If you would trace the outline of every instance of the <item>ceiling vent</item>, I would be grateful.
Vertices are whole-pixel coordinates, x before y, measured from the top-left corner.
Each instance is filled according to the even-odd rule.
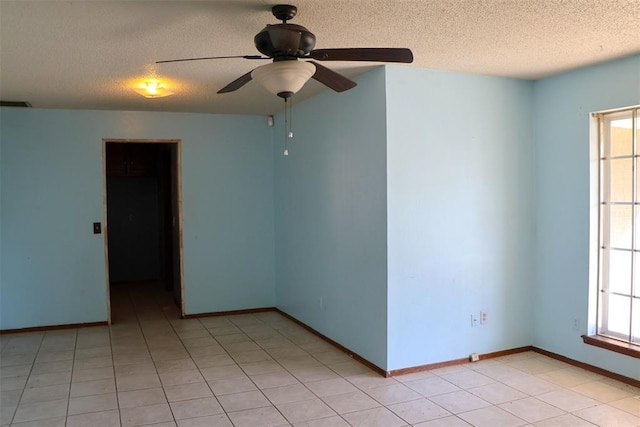
[[[24,101],[6,101],[0,100],[0,107],[20,107],[29,108],[33,106],[28,102]]]

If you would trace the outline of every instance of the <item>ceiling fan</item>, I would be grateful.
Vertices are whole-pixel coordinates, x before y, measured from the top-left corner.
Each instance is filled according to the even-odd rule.
[[[203,57],[159,61],[155,63],[164,63],[216,59],[239,58],[254,60],[274,60],[269,64],[261,66],[241,76],[221,89],[217,93],[226,93],[235,91],[254,79],[263,85],[269,91],[286,100],[298,91],[311,77],[337,92],[342,92],[357,86],[356,82],[320,64],[315,61],[355,61],[412,63],[413,59],[412,51],[407,48],[355,48],[315,49],[316,36],[303,26],[287,23],[297,14],[297,8],[292,5],[280,4],[272,7],[272,13],[281,23],[267,26],[254,37],[255,46],[263,55],[250,55]]]

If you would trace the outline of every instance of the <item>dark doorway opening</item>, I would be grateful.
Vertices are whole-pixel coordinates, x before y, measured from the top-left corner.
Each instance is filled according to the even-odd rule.
[[[144,288],[145,292],[153,291],[158,293],[158,297],[167,300],[167,293],[178,307],[182,306],[179,215],[178,143],[161,142],[105,141],[106,177],[107,247],[109,287],[112,308],[115,295],[124,295],[138,292]],[[117,310],[112,312],[112,316],[117,320]]]

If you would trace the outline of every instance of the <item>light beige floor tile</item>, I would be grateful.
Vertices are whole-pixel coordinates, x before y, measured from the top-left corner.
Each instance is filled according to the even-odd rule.
[[[322,366],[301,366],[293,368],[286,368],[292,374],[300,381],[304,383],[308,382],[324,380],[334,378],[338,378],[338,375],[333,371],[326,367]]]
[[[449,373],[441,374],[441,377],[460,388],[465,389],[487,385],[495,382],[495,380],[472,370],[464,369],[466,370]]]
[[[302,384],[293,385],[263,390],[263,392],[273,404],[277,404],[288,403],[305,400],[310,400],[316,396]]]
[[[467,391],[492,404],[498,404],[520,399],[527,397],[526,394],[500,383],[496,382],[488,385],[469,389]]]
[[[249,378],[245,376],[245,377],[222,379],[208,382],[211,389],[216,396],[228,394],[237,393],[255,390],[257,389],[255,385]]]
[[[42,352],[38,354],[35,360],[37,364],[38,363],[51,362],[67,360],[72,360],[74,357],[74,350],[69,350],[67,351],[60,351]]]
[[[566,368],[564,369],[557,369],[537,375],[540,378],[564,387],[573,387],[588,382],[598,380],[598,378],[594,378],[595,375],[581,369],[575,368]]]
[[[122,392],[118,392],[118,404],[119,408],[131,408],[141,406],[164,403],[167,402],[163,388],[152,388],[150,389],[146,389]]]
[[[20,402],[21,404],[32,403],[54,400],[67,399],[69,396],[70,388],[70,384],[61,384],[43,387],[29,388],[25,389],[22,395]]]
[[[415,424],[414,427],[469,427],[470,424],[455,416],[450,416],[446,417],[440,418],[437,419]]]
[[[306,421],[297,423],[293,423],[294,427],[349,427],[349,425],[344,419],[339,416],[334,416],[315,420]]]
[[[6,404],[8,405],[2,405],[0,408],[0,425],[9,425],[11,422],[17,408],[17,404],[10,404],[12,405]]]
[[[338,374],[343,377],[364,374],[372,372],[370,368],[359,362],[351,360],[352,361],[347,361],[328,364],[327,367]]]
[[[195,330],[199,334],[204,334],[196,337],[191,337],[189,338],[183,337],[182,342],[184,346],[188,349],[199,347],[203,347],[213,345],[218,345],[218,343],[213,337],[209,335],[205,328],[201,328],[203,329]]]
[[[633,396],[633,394],[629,392],[600,381],[590,382],[581,384],[572,388],[572,390],[601,402],[605,403]]]
[[[0,391],[0,408],[3,408],[7,406],[17,406],[19,402],[23,392],[23,390],[9,390],[7,391]]]
[[[230,419],[235,427],[251,427],[262,426],[266,427],[271,426],[284,426],[289,424],[285,418],[273,407],[266,407],[264,408],[259,408],[227,413]]]
[[[422,397],[421,395],[403,384],[398,383],[391,385],[385,386],[367,390],[366,393],[376,400],[384,405],[387,405],[404,402],[418,399]]]
[[[65,372],[59,372],[43,374],[32,374],[30,375],[26,385],[27,388],[38,387],[42,387],[61,384],[67,384],[71,382],[71,372],[67,371]]]
[[[557,365],[552,363],[547,362],[539,358],[532,358],[528,359],[525,359],[508,363],[508,365],[529,374],[535,375],[540,374],[558,369]]]
[[[600,403],[595,400],[568,389],[563,389],[535,396],[540,400],[568,412],[574,412],[574,411],[598,405]]]
[[[226,343],[222,343],[222,345],[226,351],[232,354],[237,353],[249,351],[253,351],[262,350],[259,346],[249,339],[249,341],[242,342]]]
[[[234,364],[235,365],[225,365],[212,367],[208,368],[200,369],[201,374],[202,374],[206,381],[211,381],[223,379],[236,378],[243,378],[247,376],[245,374],[239,366]]]
[[[522,392],[533,396],[541,394],[560,389],[561,387],[556,384],[550,382],[534,376],[527,376],[523,377],[509,378],[502,381],[505,384]]]
[[[75,360],[73,363],[73,369],[87,369],[107,367],[113,367],[113,357],[97,357],[95,358],[91,358],[79,360]]]
[[[172,360],[158,361],[155,363],[157,371],[162,377],[163,373],[187,370],[193,370],[197,369],[196,365],[191,358],[186,358],[182,359],[176,359]]]
[[[430,397],[429,399],[452,413],[456,414],[486,407],[491,406],[491,404],[478,397],[475,395],[463,390],[454,392]]]
[[[155,424],[163,422],[173,421],[173,416],[169,406],[166,402],[162,404],[159,404],[143,406],[132,408],[124,408],[120,410],[122,427],[127,427],[147,425]]]
[[[381,407],[377,408],[354,412],[343,415],[349,424],[355,427],[398,427],[407,425],[407,423],[397,416],[387,408]]]
[[[3,352],[0,358],[0,368],[19,365],[32,364],[36,358],[36,353],[7,353]]]
[[[227,354],[225,349],[221,345],[217,344],[216,345],[212,345],[201,347],[189,348],[188,352],[192,358],[203,357],[209,357],[223,354]]]
[[[180,401],[172,402],[170,404],[175,420],[180,420],[188,418],[202,417],[220,414],[224,412],[218,401],[215,397],[207,397],[209,398],[204,398]]]
[[[285,372],[284,368],[279,364],[273,360],[266,360],[268,361],[253,362],[240,364],[241,369],[248,375],[255,375],[271,373],[280,373]]]
[[[564,414],[565,412],[553,406],[532,397],[522,399],[500,404],[499,407],[515,415],[520,418],[532,423],[559,416]]]
[[[236,364],[234,360],[226,353],[214,355],[193,356],[193,360],[199,369],[204,369],[214,367],[227,366]]]
[[[248,363],[267,361],[273,360],[271,356],[261,349],[257,350],[238,352],[234,352],[230,353],[232,358],[239,364]]]
[[[0,381],[0,391],[22,390],[25,386],[28,378],[25,374],[24,376],[15,376],[4,378]]]
[[[342,378],[336,378],[332,379],[313,382],[309,382],[305,384],[310,390],[318,396],[323,397],[354,392],[359,390],[353,385]]]
[[[386,378],[376,373],[372,372],[350,376],[344,378],[360,389],[363,390],[396,384],[399,382],[394,378]],[[433,376],[432,374],[429,376]]]
[[[42,420],[28,422],[22,423],[16,423],[10,424],[14,427],[65,427],[66,423],[66,417],[58,417],[56,418],[50,418]]]
[[[161,385],[160,379],[156,373],[145,374],[116,375],[116,382],[118,391],[128,391],[160,387]]]
[[[571,414],[566,414],[535,423],[535,426],[540,427],[594,427],[595,425],[575,416]]]
[[[218,415],[214,415],[202,417],[179,420],[177,424],[180,427],[233,427],[233,425],[225,414],[220,414]]]
[[[66,361],[49,362],[39,363],[35,363],[30,373],[33,374],[38,374],[57,373],[62,372],[71,371],[73,366],[73,360],[64,360]]]
[[[520,378],[527,378],[531,375],[512,367],[502,364],[494,364],[490,365],[473,366],[473,370],[493,379],[499,381],[513,381]]]
[[[312,354],[314,358],[315,358],[324,364],[329,364],[343,362],[347,361],[352,360],[347,354],[337,349],[333,349],[328,351],[315,353]]]
[[[249,391],[240,393],[218,396],[218,400],[226,412],[230,412],[263,407],[270,406],[273,404],[266,398],[262,392],[256,391]]]
[[[403,384],[425,397],[429,397],[453,392],[461,390],[460,388],[445,380],[439,377],[434,376],[432,377],[413,381],[409,381]]]
[[[68,399],[62,399],[50,401],[25,404],[21,404],[18,406],[14,416],[13,422],[20,422],[33,421],[64,416],[66,415],[68,402]]]
[[[277,405],[277,408],[285,417],[291,423],[307,421],[324,418],[336,415],[336,413],[320,399],[316,398],[314,399],[291,403],[281,404]]]
[[[205,380],[198,369],[192,369],[190,370],[185,370],[175,371],[160,373],[160,378],[163,386],[170,386],[174,385],[196,383],[200,382],[204,382]]]
[[[425,398],[417,400],[390,405],[387,408],[394,412],[397,415],[408,423],[412,424],[450,416],[450,412]]]
[[[156,373],[156,369],[154,363],[150,360],[143,363],[126,364],[115,366],[114,369],[117,376],[126,377],[131,375],[144,374],[152,374]]]
[[[252,375],[250,377],[252,381],[256,384],[259,389],[265,389],[298,384],[299,382],[296,378],[284,370],[280,372],[275,372]]]
[[[424,370],[426,371],[421,371],[408,374],[394,376],[393,379],[399,382],[404,383],[411,381],[415,381],[436,376],[429,370]],[[371,375],[376,375],[379,377],[381,376],[372,372]]]
[[[15,365],[2,367],[0,370],[0,380],[11,377],[28,376],[32,371],[33,364],[24,364],[22,365]],[[45,372],[38,372],[41,373],[47,373]]]
[[[113,393],[116,391],[115,382],[113,379],[109,379],[105,380],[100,380],[72,383],[71,386],[70,397],[76,397],[100,394]]]
[[[104,394],[71,398],[69,401],[68,415],[74,415],[86,413],[114,410],[118,409],[118,401],[115,393]]]
[[[362,391],[358,390],[357,391],[349,393],[324,397],[323,400],[334,410],[338,413],[342,414],[376,408],[382,405],[381,404]]]
[[[74,369],[72,375],[72,382],[78,382],[87,381],[108,379],[115,378],[114,369],[110,366],[105,367],[96,368],[80,369]]]
[[[527,425],[527,422],[495,406],[492,406],[458,414],[457,416],[461,418],[476,427],[494,427],[498,426],[503,427],[515,427]]]
[[[206,383],[195,383],[191,384],[185,384],[173,386],[169,386],[164,388],[167,399],[170,402],[185,400],[189,400],[201,398],[212,397],[213,395],[212,391]]]
[[[629,427],[637,427],[640,423],[640,417],[637,417],[627,412],[608,405],[600,405],[573,412],[573,414],[585,420],[597,425],[602,426]]]
[[[202,327],[202,328],[190,330],[182,331],[178,332],[178,335],[180,339],[184,341],[184,340],[192,338],[209,337],[210,335],[206,328]]]
[[[635,396],[633,397],[629,397],[611,402],[609,402],[609,405],[614,407],[625,411],[630,413],[635,416],[640,417],[640,397]]]
[[[110,357],[112,354],[112,350],[110,345],[101,347],[81,348],[77,348],[75,352],[75,359],[79,360],[81,359],[101,357]]]

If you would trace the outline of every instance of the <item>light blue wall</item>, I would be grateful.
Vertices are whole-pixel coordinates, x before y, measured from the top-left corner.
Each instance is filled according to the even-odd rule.
[[[591,67],[537,81],[534,86],[535,162],[536,189],[535,212],[537,225],[534,294],[536,312],[533,344],[541,348],[640,380],[640,370],[636,359],[584,344],[579,336],[587,332],[588,300],[596,295],[589,295],[589,164],[589,134],[590,112],[640,104],[640,55],[630,58]],[[573,330],[573,319],[578,319],[581,326],[579,331]]]
[[[281,114],[276,117],[277,126],[274,130],[276,189],[276,290],[278,307],[380,367],[386,367],[386,149],[384,69],[378,68],[357,78],[358,87],[340,94],[328,91],[295,106],[293,116],[294,141],[289,145],[289,157],[282,156],[284,133]]]
[[[387,67],[387,118],[388,306],[388,369],[391,370],[467,357],[472,352],[487,353],[531,344],[532,307],[530,302],[532,265],[533,209],[532,143],[531,108],[532,86],[530,82],[484,76],[402,67]],[[471,328],[471,313],[479,314],[482,309],[488,313],[488,324]]]
[[[182,139],[182,175],[184,274],[186,310],[187,314],[270,306],[275,304],[272,146],[267,135],[264,117],[132,112],[22,109],[2,108],[1,113],[1,172],[0,177],[2,248],[0,287],[0,329],[101,321],[107,320],[107,310],[103,236],[93,235],[91,225],[95,221],[103,221],[103,179],[102,138]]]

